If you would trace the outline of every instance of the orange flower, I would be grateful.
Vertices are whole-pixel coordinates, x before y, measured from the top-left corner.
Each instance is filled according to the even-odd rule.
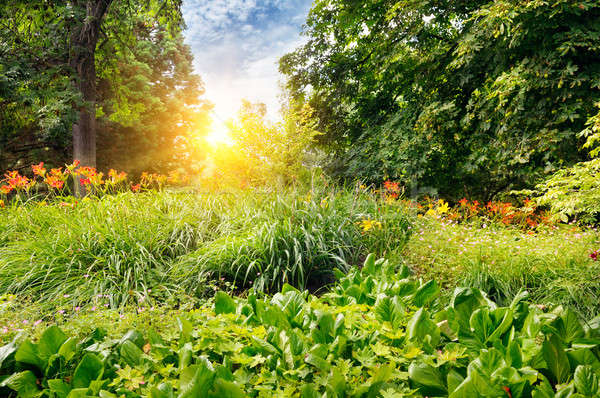
[[[131,186],[131,190],[134,192],[138,192],[140,190],[141,186],[141,184],[136,184]]]
[[[86,186],[91,184],[91,182],[89,178],[81,178],[80,181],[80,185],[82,186]]]
[[[66,165],[67,174],[72,174],[75,169],[80,165],[80,161],[78,160],[74,160],[74,162],[70,165]]]
[[[62,189],[64,186],[64,181],[56,176],[54,175],[50,175],[45,178],[44,182],[51,187],[57,189]]]
[[[466,198],[462,198],[459,202],[460,206],[463,207],[467,205],[468,201]]]
[[[2,185],[4,186],[0,186],[0,193],[5,194],[5,195],[10,193],[13,189],[13,187],[9,185]]]
[[[32,168],[34,175],[41,176],[39,177],[44,177],[46,172],[46,169],[43,167],[45,163],[41,162],[37,165],[33,165]]]

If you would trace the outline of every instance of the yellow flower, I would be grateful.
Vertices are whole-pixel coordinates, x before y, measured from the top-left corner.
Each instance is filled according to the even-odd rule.
[[[442,200],[439,200],[438,204],[437,213],[440,214],[444,214],[448,212],[449,211],[449,207],[448,203]]]
[[[434,209],[430,209],[424,214],[428,216],[434,216],[434,218],[437,214],[435,210]]]
[[[374,220],[367,219],[363,219],[358,223],[361,227],[363,231],[363,232],[367,232],[372,229],[376,229],[379,228],[379,230],[382,226],[381,222]]]

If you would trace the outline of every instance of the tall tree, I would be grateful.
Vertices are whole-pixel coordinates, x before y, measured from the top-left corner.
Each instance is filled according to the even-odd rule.
[[[184,26],[181,11],[181,0],[79,0],[73,1],[17,0],[0,3],[0,100],[6,113],[0,114],[0,168],[3,159],[13,167],[53,157],[62,158],[69,153],[89,165],[96,164],[96,147],[100,152],[100,166],[114,167],[112,162],[138,170],[150,164],[156,168],[167,167],[168,154],[174,156],[173,151],[164,151],[172,146],[176,137],[181,142],[206,119],[207,103],[199,99],[203,92],[202,80],[192,72],[192,56],[181,35]],[[183,153],[189,153],[191,145],[179,147]],[[135,162],[124,163],[118,159],[136,158]],[[119,149],[117,158],[108,148]],[[150,152],[163,160],[150,159]],[[147,153],[143,160],[137,153]],[[104,140],[96,144],[97,136]]]
[[[69,54],[69,65],[75,73],[75,87],[81,93],[81,97],[84,102],[79,108],[77,121],[73,126],[73,156],[80,161],[83,166],[96,166],[96,51],[103,20],[113,0],[72,0],[71,5],[73,9],[73,27],[70,35]]]

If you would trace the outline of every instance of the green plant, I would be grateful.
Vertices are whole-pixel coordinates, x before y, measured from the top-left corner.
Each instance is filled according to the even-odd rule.
[[[259,297],[253,294],[242,300],[219,291],[213,302],[191,311],[180,313],[178,319],[160,330],[130,331],[116,338],[98,330],[81,339],[66,334],[53,325],[44,331],[36,342],[18,339],[0,348],[0,393],[8,397],[58,396],[143,397],[229,397],[286,395],[305,397],[327,396],[377,397],[472,397],[477,396],[510,397],[567,397],[596,396],[599,388],[600,322],[597,318],[584,323],[571,311],[561,307],[545,310],[526,302],[527,294],[522,293],[506,306],[498,306],[477,289],[457,288],[448,306],[440,306],[437,284],[411,279],[407,267],[398,268],[369,255],[361,269],[356,268],[340,279],[331,292],[319,298],[286,285],[273,297]]]

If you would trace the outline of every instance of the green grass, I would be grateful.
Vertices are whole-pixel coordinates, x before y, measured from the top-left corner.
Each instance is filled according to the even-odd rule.
[[[34,202],[4,210],[0,214],[0,294],[11,293],[46,303],[85,302],[99,295],[108,296],[111,307],[144,300],[162,302],[172,297],[201,296],[211,291],[211,283],[233,282],[240,289],[254,288],[259,291],[276,291],[286,282],[301,288],[317,289],[331,281],[334,269],[346,270],[359,262],[370,252],[390,256],[402,248],[408,237],[408,216],[401,208],[381,203],[365,193],[342,191],[308,195],[293,193],[271,194],[267,193],[203,194],[168,192],[137,194],[128,193],[81,201],[74,209],[55,204],[43,206]],[[382,219],[388,227],[363,234],[356,223],[365,217]],[[381,242],[392,242],[391,251]]]
[[[599,314],[598,304],[600,297],[600,263],[590,260],[589,254],[600,247],[600,237],[594,229],[582,230],[569,226],[562,226],[558,229],[550,229],[531,235],[516,229],[497,226],[487,226],[472,224],[459,225],[427,217],[418,220],[414,234],[404,252],[407,263],[425,278],[434,278],[450,292],[456,286],[476,287],[486,292],[495,300],[507,304],[522,288],[529,291],[533,302],[544,304],[560,304],[570,306],[586,317]]]

